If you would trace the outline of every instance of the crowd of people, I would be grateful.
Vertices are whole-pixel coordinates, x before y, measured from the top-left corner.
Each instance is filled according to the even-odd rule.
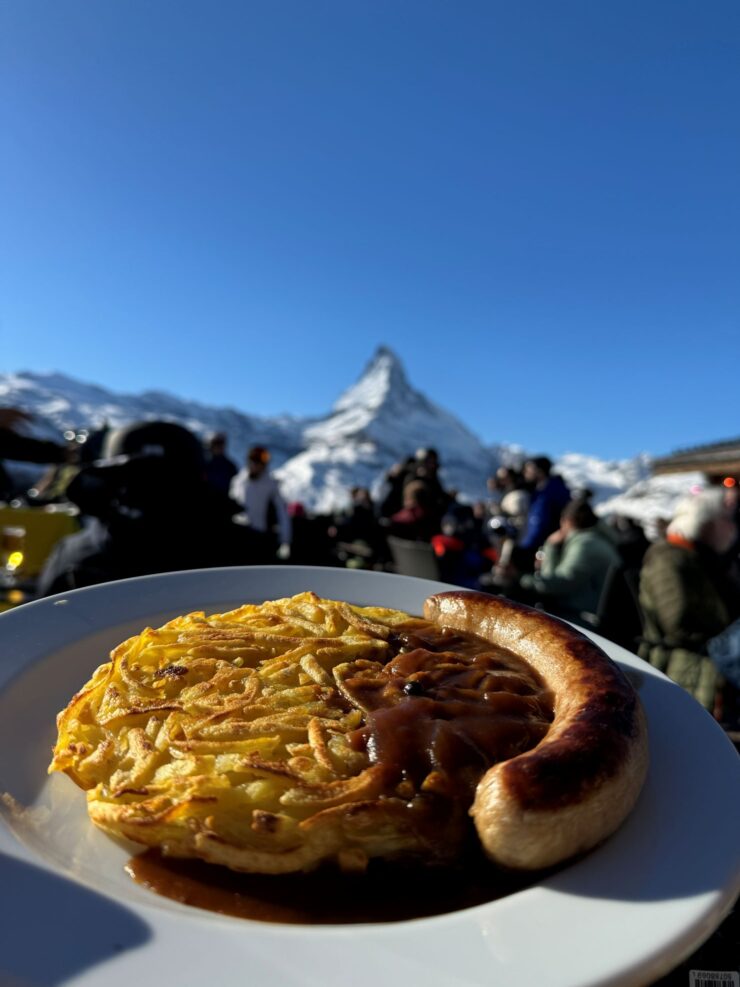
[[[0,470],[0,500],[19,495],[29,503],[70,503],[80,511],[81,529],[57,543],[34,589],[39,596],[141,574],[216,566],[290,562],[400,571],[398,544],[423,547],[441,581],[509,597],[598,631],[635,651],[685,688],[721,721],[736,725],[740,716],[740,590],[737,487],[705,489],[683,502],[663,534],[651,543],[638,523],[623,517],[600,518],[594,510],[590,490],[571,490],[546,456],[529,458],[518,469],[502,465],[488,481],[488,498],[469,504],[442,483],[438,452],[428,447],[389,467],[377,499],[364,487],[351,488],[345,510],[325,515],[312,514],[301,503],[286,503],[270,467],[270,452],[265,446],[252,446],[241,469],[228,455],[226,436],[214,434],[205,445],[183,426],[165,421],[142,422],[101,435],[68,434],[66,443],[44,442],[22,435],[23,413],[0,408],[0,458],[48,464],[48,472],[29,489],[18,491],[8,473]]]

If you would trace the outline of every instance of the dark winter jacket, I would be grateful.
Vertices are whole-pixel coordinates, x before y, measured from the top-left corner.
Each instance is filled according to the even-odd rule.
[[[717,689],[721,682],[720,673],[709,657],[707,647],[709,639],[721,633],[740,613],[740,596],[723,567],[720,559],[707,549],[689,544],[677,544],[667,541],[653,544],[646,554],[640,578],[640,601],[645,620],[645,639],[639,650],[640,657],[648,660],[693,695],[705,708],[712,710]]]
[[[224,494],[228,495],[232,479],[237,474],[238,470],[236,466],[230,458],[223,454],[212,454],[207,460],[205,466],[206,478],[210,485]]]
[[[561,476],[551,475],[543,487],[534,491],[529,508],[526,528],[521,543],[522,548],[534,551],[544,544],[547,537],[559,527],[561,512],[570,499],[570,493]]]

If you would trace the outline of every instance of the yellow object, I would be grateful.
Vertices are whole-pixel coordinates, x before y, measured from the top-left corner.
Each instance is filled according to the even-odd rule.
[[[0,612],[6,611],[25,602],[26,598],[26,594],[22,591],[18,589],[11,589],[5,592],[4,596],[0,596]]]
[[[15,570],[23,563],[24,557],[23,552],[15,551],[10,554],[6,563],[6,567],[10,570]]]
[[[22,507],[18,508],[2,507],[0,511],[0,531],[5,527],[16,527],[25,529],[22,557],[13,567],[24,578],[33,578],[39,574],[47,558],[58,541],[65,536],[79,530],[80,524],[76,514],[65,510],[49,510],[43,507]],[[21,553],[13,552],[11,557]]]

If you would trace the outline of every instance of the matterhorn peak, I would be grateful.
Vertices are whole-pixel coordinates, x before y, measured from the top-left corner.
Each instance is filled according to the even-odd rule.
[[[402,394],[411,390],[404,368],[398,356],[388,346],[380,345],[356,383],[343,393],[334,405],[333,412],[341,412],[357,406],[370,410],[377,410],[393,393]]]
[[[358,380],[346,390],[329,415],[309,419],[284,416],[268,419],[229,408],[209,406],[162,393],[122,394],[56,373],[0,373],[0,405],[22,408],[33,415],[36,435],[61,441],[63,431],[95,428],[104,420],[114,427],[153,417],[177,421],[203,436],[219,431],[228,435],[230,455],[240,463],[252,444],[268,445],[285,499],[303,502],[308,509],[326,514],[348,503],[350,486],[366,486],[379,496],[388,468],[422,448],[435,447],[440,457],[442,482],[469,499],[483,499],[487,494],[485,481],[497,464],[510,456],[510,447],[487,448],[454,415],[434,403],[410,383],[400,358],[390,347],[379,345]],[[635,517],[672,516],[674,502],[702,477],[681,473],[669,489],[670,476],[647,480],[648,462],[603,463],[589,456],[565,455],[556,466],[571,487],[590,486],[601,509]]]
[[[476,437],[452,415],[434,404],[412,386],[397,355],[386,346],[380,346],[361,376],[337,401],[330,416],[306,428],[304,436],[308,446],[339,448],[350,441],[373,450],[378,469],[387,468],[396,460],[414,454],[417,449],[430,446],[437,448],[446,464],[461,461],[477,462],[482,470],[488,470],[490,456]]]

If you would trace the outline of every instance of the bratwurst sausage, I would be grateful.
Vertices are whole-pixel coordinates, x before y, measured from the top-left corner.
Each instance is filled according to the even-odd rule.
[[[622,672],[592,641],[566,624],[539,611],[498,597],[463,591],[449,591],[428,598],[423,609],[426,618],[453,629],[475,634],[520,656],[536,670],[553,694],[554,718],[546,736],[534,749],[493,766],[481,777],[470,813],[487,856],[502,866],[520,869],[546,868],[592,848],[616,830],[634,806],[646,776],[649,759],[646,720],[640,700]]]

